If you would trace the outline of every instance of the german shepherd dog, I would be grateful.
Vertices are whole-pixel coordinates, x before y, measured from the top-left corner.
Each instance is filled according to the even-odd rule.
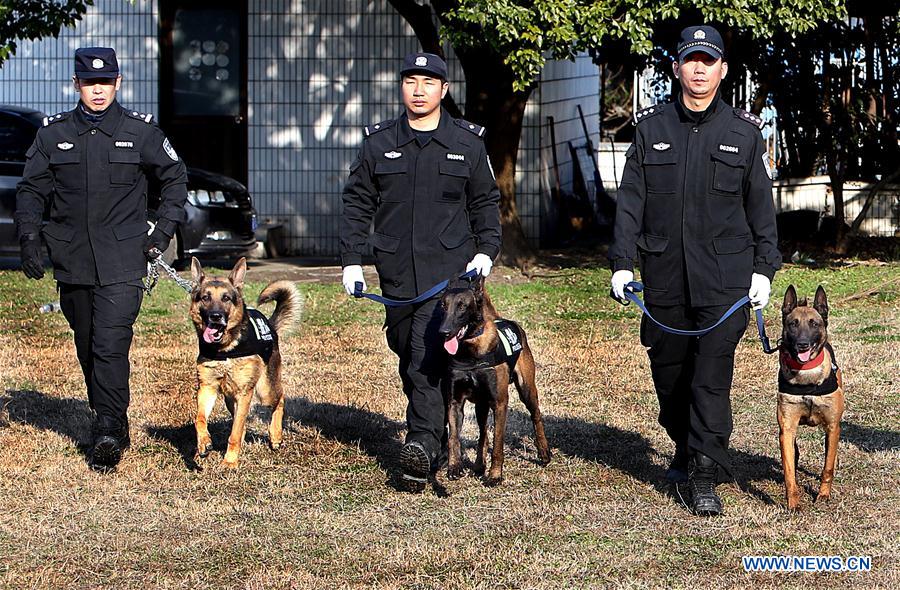
[[[816,502],[830,499],[841,427],[840,423],[844,407],[841,372],[837,365],[834,353],[829,343],[827,330],[829,309],[825,291],[820,285],[817,289],[812,307],[808,306],[806,299],[799,302],[795,288],[791,284],[785,294],[782,307],[783,326],[780,349],[779,391],[777,406],[777,415],[780,432],[779,437],[788,510],[798,510],[800,503],[800,490],[795,479],[799,452],[796,439],[798,425],[821,426],[825,432],[825,456],[820,485]]]
[[[485,481],[489,486],[501,483],[504,457],[504,439],[508,409],[509,383],[514,383],[531,416],[540,463],[544,466],[550,462],[551,456],[539,407],[538,392],[535,381],[535,362],[523,330],[512,322],[507,322],[505,330],[511,325],[515,330],[512,334],[506,333],[502,344],[496,321],[501,319],[484,288],[483,276],[473,280],[461,279],[453,281],[443,295],[440,304],[443,316],[439,331],[445,341],[444,346],[449,355],[449,377],[445,382],[445,398],[448,404],[449,442],[448,476],[451,480],[462,477],[462,463],[460,435],[464,414],[464,405],[467,400],[474,402],[480,432],[474,471],[480,477],[485,473],[485,456],[488,450],[487,429],[488,412],[492,410],[494,419],[493,449],[490,470]],[[511,343],[522,346],[513,365],[494,353]]]
[[[238,261],[227,278],[206,275],[197,259],[192,259],[192,274],[195,285],[191,295],[190,315],[197,332],[200,348],[197,364],[198,384],[198,409],[195,422],[197,441],[196,460],[206,457],[213,447],[207,424],[218,394],[222,393],[233,422],[223,463],[225,467],[236,468],[245,434],[247,414],[255,390],[262,404],[273,409],[268,431],[271,449],[278,449],[282,442],[282,424],[285,400],[281,376],[281,357],[278,340],[295,324],[302,310],[302,297],[291,281],[273,281],[259,295],[257,305],[275,300],[276,307],[267,322],[262,314],[247,307],[242,292],[247,266],[245,257]]]

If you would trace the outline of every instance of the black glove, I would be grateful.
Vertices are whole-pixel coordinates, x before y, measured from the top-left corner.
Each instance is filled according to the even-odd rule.
[[[22,270],[27,277],[37,280],[42,279],[44,275],[43,264],[43,251],[41,241],[38,236],[23,236],[20,243],[21,249],[21,254]]]
[[[145,239],[144,250],[147,260],[151,262],[161,255],[168,248],[171,238],[157,226]]]

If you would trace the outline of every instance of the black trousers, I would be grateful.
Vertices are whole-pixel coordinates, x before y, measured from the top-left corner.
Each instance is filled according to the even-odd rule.
[[[446,406],[441,385],[446,375],[447,358],[438,329],[441,321],[438,297],[415,305],[399,307],[387,307],[385,324],[387,341],[390,348],[399,358],[399,372],[404,393],[408,399],[406,416],[407,422],[407,441],[416,440],[423,443],[435,457],[446,440]]]
[[[97,426],[102,430],[116,430],[127,425],[127,409],[130,401],[129,380],[130,373],[129,354],[133,336],[133,325],[137,317],[143,298],[143,289],[136,283],[119,283],[103,286],[76,285],[58,282],[61,309],[73,331],[77,355],[84,376],[90,407],[96,412]]]
[[[714,459],[724,471],[733,476],[728,453],[729,441],[733,426],[730,396],[733,374],[735,349],[747,326],[749,318],[749,309],[745,305],[713,331],[699,338],[666,333],[644,315],[641,324],[641,343],[648,348],[652,376],[660,405],[659,421],[675,444],[686,445],[691,452],[700,452]],[[702,329],[715,323],[730,306],[692,308],[684,306],[648,306],[648,310],[656,319],[670,327],[689,330]]]

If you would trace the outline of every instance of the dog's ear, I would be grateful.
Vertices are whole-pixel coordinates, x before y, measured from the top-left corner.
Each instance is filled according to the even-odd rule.
[[[484,276],[479,274],[475,278],[471,279],[471,288],[475,294],[476,300],[480,301],[483,297],[484,293]]]
[[[242,257],[235,265],[228,278],[235,288],[240,289],[242,288],[247,268],[246,258]]]
[[[784,318],[793,311],[797,306],[797,296],[796,291],[793,285],[789,285],[785,293],[782,308],[782,314]]]
[[[813,307],[819,314],[827,326],[829,309],[826,293],[823,287],[819,285],[815,293]]]
[[[202,267],[199,261],[196,257],[192,257],[191,267],[192,277],[193,282],[198,285],[202,282],[205,277]]]

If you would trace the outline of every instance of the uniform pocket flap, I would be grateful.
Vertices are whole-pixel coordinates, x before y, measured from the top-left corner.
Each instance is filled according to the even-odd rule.
[[[132,223],[120,225],[113,228],[113,232],[117,240],[125,240],[143,234],[147,234],[150,226],[145,222],[138,222],[136,223]]]
[[[459,177],[468,178],[470,174],[468,165],[462,162],[448,160],[440,162],[439,169],[440,174],[442,174]]]
[[[117,163],[140,164],[141,160],[139,152],[133,151],[113,151],[109,153],[109,163]]]
[[[370,242],[373,248],[389,253],[395,253],[399,246],[400,239],[395,237],[389,236],[374,231],[370,239]]]
[[[647,234],[643,234],[638,239],[636,244],[638,248],[646,252],[659,253],[664,252],[669,242],[669,237],[658,236]]]
[[[75,232],[74,228],[53,222],[49,222],[43,229],[43,233],[48,236],[60,241],[69,242],[72,240]]]
[[[80,152],[60,151],[62,152],[54,152],[50,154],[50,164],[75,164],[80,162]]]
[[[720,152],[713,152],[711,158],[732,167],[743,167],[746,165],[743,157],[739,154]]]
[[[650,148],[646,150],[645,156],[643,162],[646,165],[669,165],[677,163],[678,155],[674,149],[669,149],[661,151]]]
[[[740,236],[713,238],[714,247],[717,254],[732,254],[742,252],[753,245],[752,237],[748,234]]]
[[[396,174],[405,173],[408,167],[406,161],[393,161],[389,162],[376,162],[374,174],[377,175]]]

